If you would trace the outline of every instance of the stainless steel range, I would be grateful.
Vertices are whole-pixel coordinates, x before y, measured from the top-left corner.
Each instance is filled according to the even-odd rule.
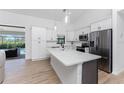
[[[86,52],[86,48],[89,48],[89,43],[87,42],[84,43],[83,42],[81,46],[77,46],[76,50],[82,52]]]

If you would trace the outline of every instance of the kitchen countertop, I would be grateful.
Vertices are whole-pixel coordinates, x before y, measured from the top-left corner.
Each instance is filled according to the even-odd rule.
[[[85,62],[92,61],[90,60],[95,60],[101,58],[101,56],[96,55],[88,53],[81,52],[71,49],[67,49],[63,50],[59,48],[48,48],[49,53],[56,58],[63,64],[66,66],[71,66],[79,64],[83,64]]]

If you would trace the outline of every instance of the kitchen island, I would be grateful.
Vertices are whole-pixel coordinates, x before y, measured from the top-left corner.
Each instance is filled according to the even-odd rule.
[[[48,50],[50,54],[50,61],[52,66],[62,83],[67,84],[81,84],[83,83],[88,84],[92,84],[97,83],[98,79],[98,72],[97,63],[97,59],[101,58],[100,56],[91,54],[90,53],[86,53],[75,51],[77,50],[67,49],[63,50],[59,48],[55,49],[50,48],[49,50],[48,48]]]

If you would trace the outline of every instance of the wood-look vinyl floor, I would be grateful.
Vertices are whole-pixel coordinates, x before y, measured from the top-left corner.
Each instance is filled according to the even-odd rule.
[[[14,60],[9,60],[6,62],[5,71],[5,79],[3,83],[6,84],[55,84],[60,83],[60,81],[56,74],[52,68],[49,62],[49,60],[39,61],[31,62],[33,61],[26,61],[26,63],[24,59],[16,59]]]
[[[61,84],[60,80],[59,79],[51,66],[49,62],[49,60],[39,61],[26,61],[26,63],[24,59],[15,59],[13,60],[7,60],[5,68],[5,79],[3,83],[6,84]],[[98,73],[98,83],[101,84],[124,84],[124,72],[123,72],[116,76],[111,74],[109,74],[99,70]]]
[[[99,71],[99,84],[124,84],[124,71],[117,75],[109,74],[102,71]]]

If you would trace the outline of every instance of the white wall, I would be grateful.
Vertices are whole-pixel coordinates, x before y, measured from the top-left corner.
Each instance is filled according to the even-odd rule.
[[[117,59],[117,10],[113,10],[112,13],[112,21],[113,35],[113,72],[111,73],[116,74],[117,74],[117,68],[116,67],[117,63],[116,65]]]
[[[30,59],[31,57],[31,32],[30,34],[31,30],[31,26],[45,27],[52,28],[53,28],[55,22],[51,20],[43,19],[30,16],[20,14],[12,13],[5,11],[0,11],[0,24],[5,25],[9,25],[22,26],[26,27],[26,40],[25,38],[26,42],[26,59]],[[57,29],[60,33],[61,32],[65,31],[65,28],[62,27],[65,25],[61,24],[63,23],[57,22]]]
[[[117,10],[113,10],[113,74],[118,74],[122,71],[124,71],[124,13],[117,12],[119,11]]]
[[[73,29],[78,29],[83,27],[90,26],[90,24],[98,21],[103,19],[108,18],[112,16],[112,10],[110,9],[88,9],[88,10],[84,12],[84,13],[75,24],[72,25],[75,25]]]

